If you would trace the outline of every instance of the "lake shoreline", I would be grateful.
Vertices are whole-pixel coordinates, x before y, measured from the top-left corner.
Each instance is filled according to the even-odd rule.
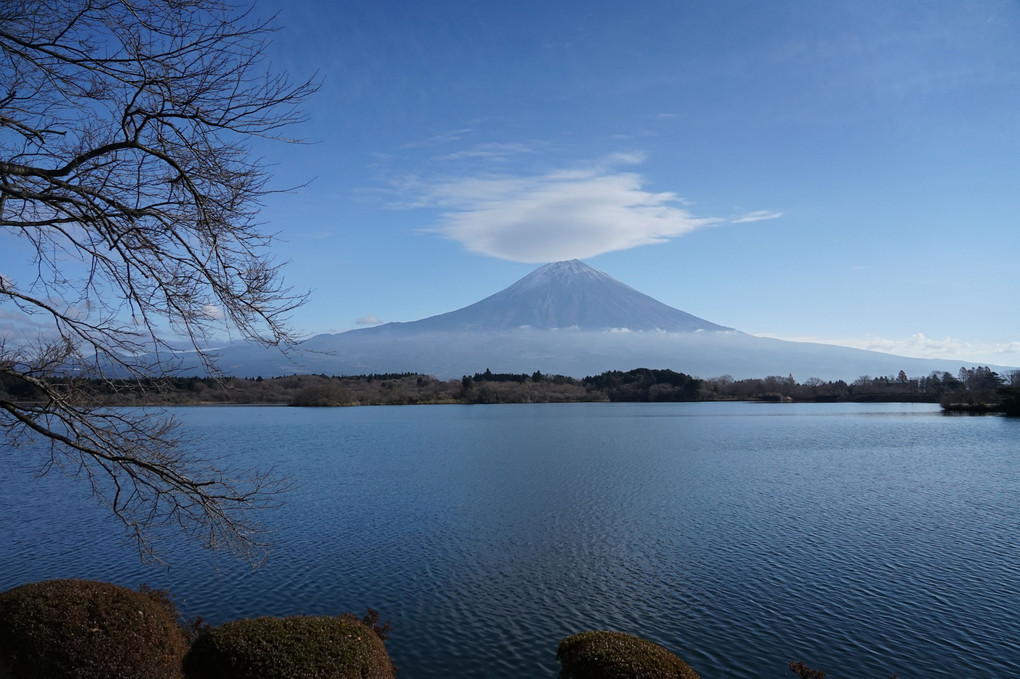
[[[814,379],[798,382],[792,376],[738,379],[727,376],[704,379],[673,371],[641,368],[625,372],[609,371],[580,379],[562,375],[493,373],[489,371],[447,381],[417,373],[372,374],[353,376],[299,375],[266,378],[208,377],[166,377],[129,380],[52,378],[55,390],[83,407],[142,407],[240,405],[315,407],[347,407],[373,405],[438,405],[614,402],[638,403],[651,402],[877,403],[939,403],[946,412],[975,414],[994,413],[1015,414],[1020,401],[1016,377],[1003,378],[985,369],[972,375],[961,369],[961,380],[947,374],[919,378],[862,376],[851,383]],[[0,385],[0,397],[17,403],[45,406],[44,394],[32,392],[31,385]]]

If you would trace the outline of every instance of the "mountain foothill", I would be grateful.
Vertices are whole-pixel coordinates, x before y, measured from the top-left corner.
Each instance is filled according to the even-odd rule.
[[[391,323],[334,334],[320,334],[303,341],[298,351],[286,357],[276,351],[245,345],[230,345],[217,350],[217,363],[224,374],[243,377],[307,374],[358,375],[385,373],[415,373],[450,379],[489,370],[499,373],[544,373],[578,377],[639,368],[669,369],[704,378],[727,375],[738,379],[776,375],[795,375],[799,379],[852,380],[862,375],[897,375],[901,370],[915,377],[937,372],[956,373],[962,363],[950,360],[911,358],[832,345],[758,337],[698,317],[665,304],[577,260],[548,263],[503,290],[463,308],[414,321]]]

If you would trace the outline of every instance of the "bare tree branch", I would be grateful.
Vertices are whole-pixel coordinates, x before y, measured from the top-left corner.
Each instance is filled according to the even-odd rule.
[[[262,345],[288,347],[292,341],[286,317],[305,298],[286,287],[269,252],[273,239],[257,221],[262,199],[271,192],[263,163],[249,150],[252,138],[285,139],[282,131],[303,119],[297,106],[316,89],[312,81],[295,83],[268,68],[261,55],[273,27],[220,0],[6,0],[0,8],[0,233],[5,241],[26,243],[34,254],[32,278],[24,281],[0,276],[0,306],[44,319],[52,332],[36,345],[0,340],[0,431],[9,444],[41,452],[40,469],[60,468],[88,480],[96,496],[122,521],[145,555],[154,555],[149,532],[160,525],[176,524],[212,547],[223,546],[254,560],[261,544],[253,512],[270,504],[278,487],[262,474],[238,479],[187,452],[172,418],[100,408],[74,376],[141,377],[173,373],[182,336],[208,371],[217,374],[205,340],[224,327]],[[12,397],[11,392],[32,392],[31,402]]]

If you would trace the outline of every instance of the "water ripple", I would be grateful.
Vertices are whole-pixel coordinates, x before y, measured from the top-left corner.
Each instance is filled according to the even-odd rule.
[[[80,485],[64,479],[35,481],[10,469],[0,469],[0,589],[48,577],[96,577],[135,587],[141,581],[176,592],[181,610],[218,622],[244,616],[376,610],[395,627],[388,647],[406,679],[556,677],[555,646],[562,637],[584,629],[609,628],[636,633],[675,650],[705,678],[788,677],[787,658],[801,659],[835,677],[1020,677],[1020,520],[1016,430],[1000,418],[945,418],[917,406],[750,408],[741,404],[589,405],[567,407],[295,409],[187,409],[180,416],[210,448],[283,469],[299,482],[285,507],[271,517],[278,545],[266,568],[254,572],[224,559],[212,563],[192,545],[174,542],[171,569],[142,567],[116,524],[94,507]]]

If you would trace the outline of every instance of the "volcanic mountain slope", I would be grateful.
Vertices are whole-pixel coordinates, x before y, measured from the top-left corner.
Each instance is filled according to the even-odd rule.
[[[408,323],[393,323],[361,331],[413,333],[434,332],[495,331],[525,329],[545,330],[568,329],[585,331],[628,330],[679,332],[730,330],[662,303],[577,260],[547,264],[507,288],[476,303],[458,310]]]
[[[811,378],[852,380],[861,375],[895,375],[902,369],[912,376],[926,375],[935,370],[957,372],[960,362],[910,358],[829,345],[786,341],[757,337],[707,321],[662,303],[576,260],[545,265],[506,289],[459,310],[411,322],[393,323],[331,335],[318,335],[303,342],[303,350],[290,359],[272,351],[249,346],[230,345],[219,352],[219,367],[227,374],[239,376],[271,376],[306,372],[336,375],[415,372],[448,379],[490,370],[496,372],[561,374],[577,377],[640,367],[671,369],[700,377],[728,375],[738,378],[793,374],[798,381]]]

